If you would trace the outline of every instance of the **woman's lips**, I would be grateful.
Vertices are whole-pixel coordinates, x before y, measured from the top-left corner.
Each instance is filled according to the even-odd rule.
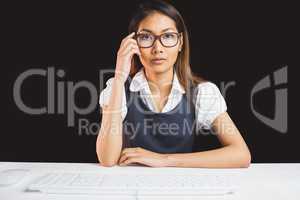
[[[161,64],[167,59],[159,58],[157,59],[152,59],[151,62],[153,64]]]

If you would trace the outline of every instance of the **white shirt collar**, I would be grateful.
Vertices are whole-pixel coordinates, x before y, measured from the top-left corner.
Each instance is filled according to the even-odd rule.
[[[130,88],[129,86],[130,91],[135,92],[142,90],[144,90],[146,93],[151,94],[150,88],[149,87],[148,82],[145,76],[143,68],[142,68],[135,74],[130,84]],[[174,92],[178,92],[182,94],[186,93],[185,92],[185,91],[182,87],[179,81],[176,73],[174,69],[174,75],[172,83],[171,94],[174,94]]]

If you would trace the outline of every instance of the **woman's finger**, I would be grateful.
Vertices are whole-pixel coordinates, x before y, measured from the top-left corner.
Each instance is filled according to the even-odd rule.
[[[135,47],[133,47],[131,48],[127,50],[125,50],[127,51],[119,55],[125,57],[129,56],[130,57],[134,54],[136,54],[140,56],[141,54],[139,49]]]
[[[122,154],[121,159],[120,157],[119,163],[121,163],[127,159],[130,155],[130,153],[124,153],[126,154]]]
[[[120,48],[121,46],[121,48],[126,46],[127,45],[132,43],[137,45],[137,41],[135,39],[129,38],[128,39],[121,43]]]
[[[135,34],[135,32],[133,32],[131,33],[125,37],[125,39],[130,38],[132,38]]]
[[[119,164],[123,162],[129,158],[132,157],[140,156],[139,155],[138,153],[130,152],[131,153],[127,153],[123,154],[119,160]]]
[[[136,44],[130,43],[132,44],[128,44],[125,48],[119,50],[118,55],[124,55],[128,53],[132,48],[137,48],[138,50],[138,46]]]
[[[135,34],[135,32],[133,32],[127,36],[126,37],[122,39],[121,43],[121,47],[123,43],[124,44],[126,41],[131,39],[134,40],[133,37]]]
[[[122,54],[124,55],[122,56],[133,56],[131,55],[136,54],[140,56],[141,55],[140,51],[137,47],[133,47]]]
[[[118,54],[121,54],[129,48],[133,46],[138,48],[138,47],[137,43],[132,41],[128,41],[125,45],[121,46],[118,51]]]
[[[132,152],[136,152],[136,149],[138,148],[127,148],[123,149],[123,150],[121,154],[132,153]]]
[[[129,158],[119,165],[122,165],[120,166],[127,165],[128,165],[132,163],[138,163],[143,164],[141,157],[132,157],[130,158]]]

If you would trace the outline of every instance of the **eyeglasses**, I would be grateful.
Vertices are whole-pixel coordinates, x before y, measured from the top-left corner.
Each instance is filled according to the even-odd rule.
[[[151,33],[140,33],[135,36],[135,38],[139,47],[142,48],[148,48],[152,47],[157,39],[159,39],[160,43],[165,47],[169,47],[168,48],[176,46],[178,44],[179,38],[181,35],[181,33],[173,32],[168,32],[157,36]]]

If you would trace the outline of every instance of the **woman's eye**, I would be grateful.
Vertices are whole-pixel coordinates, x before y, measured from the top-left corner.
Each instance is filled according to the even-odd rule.
[[[175,34],[171,33],[167,33],[163,35],[163,38],[168,39],[173,39],[175,36]]]
[[[152,39],[151,35],[145,34],[144,34],[140,36],[140,39],[143,40],[151,40]]]

